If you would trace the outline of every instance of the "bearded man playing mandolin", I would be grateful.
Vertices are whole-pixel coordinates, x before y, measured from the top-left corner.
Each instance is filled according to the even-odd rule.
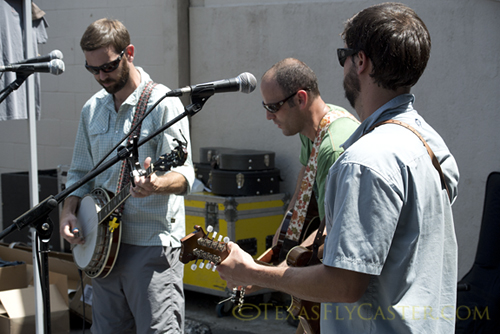
[[[325,222],[327,234],[324,244],[323,261],[316,265],[300,267],[266,266],[258,264],[235,243],[228,242],[228,256],[217,267],[220,276],[229,283],[227,287],[255,285],[282,291],[306,300],[321,303],[321,334],[347,333],[380,334],[424,333],[454,334],[457,286],[457,247],[451,206],[456,198],[459,175],[457,164],[443,139],[413,107],[414,95],[409,92],[422,75],[429,59],[431,46],[429,31],[422,20],[411,8],[399,3],[384,3],[366,8],[347,21],[343,34],[344,44],[339,46],[337,53],[339,63],[344,69],[344,88],[346,97],[362,121],[361,125],[344,144],[345,151],[329,170],[326,184],[325,207]]]

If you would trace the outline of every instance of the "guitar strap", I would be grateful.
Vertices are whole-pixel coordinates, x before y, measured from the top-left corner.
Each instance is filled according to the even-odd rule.
[[[323,256],[322,251],[320,254],[320,247],[324,244],[323,235],[326,223],[325,222],[325,218],[323,218],[319,226],[317,231],[316,236],[311,247],[312,247],[312,251],[313,253],[311,259],[311,261],[317,261],[314,263],[316,263],[323,258]]]
[[[420,133],[408,124],[398,120],[390,119],[391,120],[382,121],[374,125],[369,129],[367,133],[370,132],[377,127],[381,125],[390,123],[391,124],[396,124],[402,126],[411,131],[420,139],[426,148],[429,155],[432,161],[433,165],[438,172],[440,177],[442,189],[446,189],[448,196],[451,202],[451,195],[445,180],[440,164],[432,150],[429,146],[425,140],[420,134]]]
[[[146,110],[149,99],[152,91],[157,84],[150,80],[145,86],[137,103],[133,121],[130,128],[132,128],[141,120]],[[130,179],[130,166],[126,158],[122,163],[119,176],[119,181],[117,187],[116,193],[118,193],[123,187],[129,183]],[[130,135],[127,140],[130,141],[136,136],[139,137],[142,123],[140,123],[138,127]],[[125,202],[124,202],[115,210],[118,214],[122,213],[124,208]]]
[[[317,162],[320,145],[325,135],[328,131],[330,124],[336,120],[343,117],[347,117],[357,121],[355,117],[347,111],[330,109],[330,111],[324,116],[319,125],[310,155],[295,204],[294,205],[293,213],[283,244],[283,250],[286,251],[299,243],[300,236],[303,229],[308,207],[310,202],[317,169]]]

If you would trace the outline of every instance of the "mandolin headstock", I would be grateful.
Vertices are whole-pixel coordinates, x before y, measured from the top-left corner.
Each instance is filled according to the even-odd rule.
[[[201,226],[196,225],[193,232],[181,239],[181,244],[180,261],[185,264],[194,261],[202,260],[199,266],[200,268],[204,267],[205,262],[208,262],[206,266],[207,270],[212,268],[212,262],[215,266],[213,268],[220,263],[228,256],[227,243],[230,239],[226,237],[224,239],[220,234],[217,240],[217,234],[210,226],[206,229],[209,233],[213,232],[211,237],[206,233]],[[198,266],[196,263],[191,266],[194,271]]]
[[[228,237],[217,236],[217,232],[213,231],[212,226],[208,226],[207,229],[208,233],[212,233],[211,237],[206,233],[201,226],[195,225],[193,232],[181,239],[181,244],[180,261],[185,264],[186,264],[192,261],[197,261],[191,265],[191,269],[195,271],[198,267],[201,269],[203,268],[215,270],[216,266],[226,259],[229,254],[227,247]],[[240,310],[244,302],[245,289],[242,287],[232,288],[230,296],[226,299],[219,302],[221,304],[229,301],[238,306],[238,310]],[[198,266],[197,264],[198,260],[203,260]]]

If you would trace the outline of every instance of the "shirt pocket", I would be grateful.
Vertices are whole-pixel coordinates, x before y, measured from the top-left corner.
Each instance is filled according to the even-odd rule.
[[[107,133],[109,130],[109,117],[103,115],[104,113],[101,114],[91,120],[89,126],[88,130],[91,137],[98,136]]]
[[[95,157],[101,157],[106,151],[110,149],[111,142],[108,137],[110,125],[109,115],[107,113],[103,113],[92,118],[89,123],[88,129],[89,139],[91,147],[92,152]]]

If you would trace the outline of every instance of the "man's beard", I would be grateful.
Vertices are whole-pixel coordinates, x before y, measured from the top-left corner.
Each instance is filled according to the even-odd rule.
[[[345,96],[353,108],[355,108],[355,103],[360,93],[360,83],[359,79],[356,75],[354,66],[352,66],[344,80],[343,84],[345,92]]]
[[[108,79],[104,81],[98,80],[98,81],[109,94],[114,94],[118,92],[122,89],[124,88],[128,81],[129,77],[130,69],[127,62],[125,61],[122,66],[121,71],[117,79],[116,80],[110,79]],[[104,83],[108,83],[109,82],[115,82],[113,85],[106,87],[102,84]],[[119,67],[118,70],[120,69]]]

